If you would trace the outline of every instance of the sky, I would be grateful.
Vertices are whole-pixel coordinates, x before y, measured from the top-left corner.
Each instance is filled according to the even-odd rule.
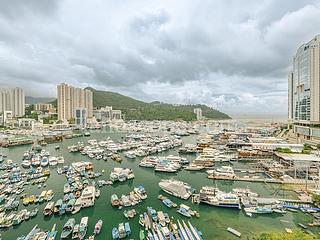
[[[38,97],[56,97],[56,84],[64,82],[81,87],[89,86],[98,89],[118,92],[145,101],[160,101],[179,104],[205,104],[230,114],[245,113],[274,113],[285,114],[287,110],[287,75],[291,68],[292,58],[298,47],[320,33],[320,1],[294,0],[146,0],[81,0],[1,0],[0,5],[0,87],[20,87],[25,89],[26,95]]]

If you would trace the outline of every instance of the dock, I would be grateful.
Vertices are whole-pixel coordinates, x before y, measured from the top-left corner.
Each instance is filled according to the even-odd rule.
[[[281,180],[270,178],[255,178],[241,177],[235,176],[234,178],[230,178],[221,176],[215,176],[209,175],[208,178],[214,180],[220,180],[235,181],[239,181],[254,182],[271,183],[281,184],[284,182]]]

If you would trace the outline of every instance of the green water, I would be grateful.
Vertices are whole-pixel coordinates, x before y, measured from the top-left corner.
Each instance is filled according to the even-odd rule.
[[[118,194],[127,193],[132,190],[134,186],[142,184],[145,188],[149,197],[140,204],[134,207],[139,213],[146,211],[146,206],[151,206],[157,210],[162,210],[168,212],[170,216],[180,219],[184,218],[183,216],[176,214],[175,209],[168,209],[156,198],[160,194],[164,194],[157,185],[161,178],[173,178],[187,182],[197,189],[205,185],[217,185],[220,189],[228,191],[236,187],[244,187],[249,186],[251,190],[265,196],[270,196],[279,189],[279,185],[267,185],[259,183],[232,182],[226,181],[225,182],[208,180],[206,172],[191,172],[182,170],[175,174],[154,173],[153,169],[145,168],[140,168],[138,165],[140,159],[130,160],[124,158],[121,164],[110,160],[106,162],[102,160],[94,160],[94,171],[106,170],[99,179],[107,179],[112,169],[118,166],[132,168],[135,174],[135,178],[126,182],[100,188],[101,194],[94,207],[83,209],[75,215],[71,215],[44,217],[42,211],[46,204],[28,206],[27,209],[39,208],[39,213],[35,218],[23,223],[18,226],[0,230],[4,240],[12,240],[22,235],[26,235],[33,227],[36,224],[43,229],[51,229],[54,223],[57,223],[58,237],[55,239],[60,239],[61,229],[69,217],[74,217],[79,223],[82,216],[89,216],[88,236],[92,234],[95,223],[101,218],[103,221],[103,227],[100,235],[94,239],[112,239],[111,234],[111,229],[119,223],[127,221],[123,214],[123,210],[119,210],[112,207],[110,203],[110,196],[114,193]],[[205,205],[194,205],[190,201],[184,201],[171,196],[170,198],[177,203],[185,203],[200,212],[200,218],[191,219],[191,223],[203,232],[204,239],[237,239],[225,230],[228,226],[240,231],[245,238],[253,236],[257,233],[274,230],[284,230],[284,228],[293,228],[297,227],[297,223],[302,222],[310,221],[310,218],[301,212],[295,213],[289,212],[282,216],[274,214],[266,216],[260,216],[252,218],[246,217],[242,211],[231,209],[227,209],[212,207]],[[89,160],[79,153],[69,153],[67,147],[79,141],[86,141],[90,139],[102,139],[109,136],[114,140],[119,140],[123,134],[119,133],[97,131],[88,138],[79,138],[66,140],[62,143],[57,144],[53,144],[46,146],[52,156],[64,155],[66,166],[75,161]],[[52,189],[55,195],[53,201],[63,197],[63,186],[66,180],[64,176],[56,174],[56,169],[52,169],[50,178],[48,179],[46,189]],[[29,146],[23,146],[7,149],[1,149],[0,151],[8,155],[8,159],[12,159],[15,162],[21,162],[22,154],[31,147]],[[140,224],[138,223],[139,217],[138,214],[134,219],[130,220],[130,224],[132,232],[131,239],[139,239]],[[39,194],[44,188],[39,189],[35,186],[26,186],[26,194]],[[282,197],[289,197],[293,196],[293,192],[288,192],[278,191]],[[194,142],[194,137],[184,137],[184,141],[189,143]],[[174,154],[178,154],[176,150],[171,150],[160,155]],[[20,201],[19,210],[25,208]],[[56,151],[54,147],[60,145],[60,150]],[[280,221],[282,219],[290,222],[286,223]],[[188,156],[189,160],[194,157]]]

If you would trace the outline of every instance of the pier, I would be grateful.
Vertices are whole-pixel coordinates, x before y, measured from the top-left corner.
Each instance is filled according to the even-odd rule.
[[[257,182],[270,183],[283,184],[283,181],[281,180],[270,178],[255,178],[239,177],[237,176],[233,178],[224,177],[220,176],[215,176],[209,175],[208,178],[214,180],[220,180],[237,181],[242,181],[253,182]]]

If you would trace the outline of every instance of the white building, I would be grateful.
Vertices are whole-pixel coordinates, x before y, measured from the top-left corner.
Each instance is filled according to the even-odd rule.
[[[69,119],[75,118],[75,110],[79,108],[86,108],[87,110],[87,117],[90,118],[93,116],[93,93],[89,90],[70,86],[64,83],[61,83],[61,84],[57,86],[57,103],[58,119],[64,121],[71,120]]]
[[[25,97],[24,90],[20,88],[13,88],[11,89],[5,89],[0,91],[0,113],[2,113],[5,111],[11,111],[13,117],[21,117],[25,115]]]
[[[85,108],[78,108],[76,109],[75,110],[75,125],[77,125],[79,127],[86,127],[87,123],[87,109]]]
[[[301,45],[293,58],[293,63],[292,70],[288,76],[288,122],[293,124],[293,131],[298,139],[303,142],[320,143],[320,64],[320,35],[317,35],[308,42]]]
[[[96,120],[100,121],[100,122],[104,123],[108,122],[112,120],[118,120],[122,119],[122,114],[121,110],[113,110],[112,106],[107,106],[102,108],[101,108],[93,111],[93,115],[95,116]]]
[[[194,111],[195,115],[196,113],[197,119],[197,120],[201,120],[202,118],[202,109],[200,108],[195,108]]]

